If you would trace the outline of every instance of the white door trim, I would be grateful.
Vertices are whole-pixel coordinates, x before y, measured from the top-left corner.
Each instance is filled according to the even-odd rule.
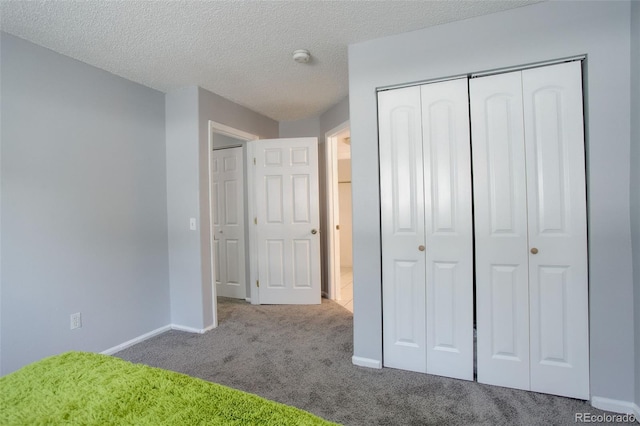
[[[338,158],[337,147],[337,135],[345,130],[350,128],[350,121],[347,120],[336,127],[325,133],[325,187],[326,209],[327,224],[326,237],[326,257],[327,261],[326,276],[328,298],[332,300],[339,300],[341,296],[340,292],[341,288],[340,283],[340,269],[335,266],[340,264],[339,252],[336,248],[340,241],[336,237],[336,226],[339,222],[339,212],[336,207],[338,202],[338,173],[337,162]]]
[[[213,201],[212,186],[212,170],[211,166],[213,146],[213,135],[216,133],[246,141],[257,140],[259,136],[246,132],[211,120],[209,120],[208,125],[207,173],[208,177],[207,185],[209,201],[209,250],[207,254],[210,262],[212,298],[212,315],[213,319],[212,324],[214,328],[218,326],[217,309],[217,296],[215,280],[215,268],[213,256],[213,248],[214,244],[213,239],[213,212],[212,205]]]
[[[259,295],[257,286],[258,272],[258,254],[255,242],[257,238],[256,229],[255,193],[254,183],[255,181],[255,174],[254,167],[255,155],[253,143],[247,143],[247,150],[246,168],[247,174],[247,188],[248,200],[246,208],[248,209],[249,215],[248,221],[249,225],[248,233],[250,243],[247,251],[250,259],[249,288],[250,288],[249,295],[250,303],[256,305],[260,304],[259,299]]]
[[[259,139],[259,136],[225,125],[211,120],[209,120],[209,147],[212,148],[212,133],[217,133],[234,138],[246,141],[255,140]]]

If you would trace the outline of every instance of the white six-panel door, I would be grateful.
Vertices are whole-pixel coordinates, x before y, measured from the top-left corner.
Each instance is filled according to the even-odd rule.
[[[251,152],[255,159],[253,167],[254,185],[252,191],[255,201],[255,243],[257,250],[259,288],[258,286],[259,304],[319,304],[321,300],[319,204],[317,138],[294,138],[250,141]]]
[[[383,353],[385,366],[473,380],[473,287],[471,195],[467,79],[458,80],[382,92],[378,93],[381,203],[382,212],[383,282]]]
[[[245,299],[246,295],[245,242],[244,186],[242,146],[213,151],[211,156],[213,233],[216,291],[218,296]]]
[[[478,351],[478,380],[482,382],[585,399],[589,398],[588,348],[586,198],[581,76],[580,62],[564,64],[475,79],[471,83],[476,244],[476,268]]]

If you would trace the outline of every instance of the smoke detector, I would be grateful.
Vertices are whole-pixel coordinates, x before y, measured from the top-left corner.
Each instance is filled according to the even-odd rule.
[[[295,50],[293,53],[293,60],[299,63],[308,63],[310,60],[311,56],[309,51],[305,49],[298,49],[300,50]]]

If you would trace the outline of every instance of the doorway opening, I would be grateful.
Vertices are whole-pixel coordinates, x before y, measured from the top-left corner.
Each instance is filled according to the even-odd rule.
[[[209,144],[208,148],[209,180],[209,196],[210,210],[209,221],[210,253],[212,277],[213,312],[214,326],[218,325],[217,297],[227,297],[250,301],[250,290],[249,286],[250,266],[248,253],[249,241],[248,222],[248,197],[246,187],[247,177],[246,162],[248,141],[257,140],[258,136],[209,120]]]
[[[209,238],[213,327],[218,325],[218,297],[225,297],[249,302],[253,304],[319,304],[321,300],[320,234],[317,137],[262,139],[258,142],[259,137],[221,124],[209,121],[208,163],[209,229],[203,231]]]
[[[335,301],[353,313],[353,307],[352,214],[350,129],[348,121],[326,133],[326,163],[327,221],[328,225],[327,240],[327,297]]]

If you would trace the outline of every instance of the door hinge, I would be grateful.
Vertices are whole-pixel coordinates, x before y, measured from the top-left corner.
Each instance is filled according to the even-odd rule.
[[[254,156],[253,160],[253,164],[256,165],[256,159]]]
[[[256,285],[259,289],[260,284],[259,286],[259,280],[256,280]]]
[[[254,220],[254,224],[258,225],[257,224],[258,222],[257,221],[257,217],[255,217]]]

